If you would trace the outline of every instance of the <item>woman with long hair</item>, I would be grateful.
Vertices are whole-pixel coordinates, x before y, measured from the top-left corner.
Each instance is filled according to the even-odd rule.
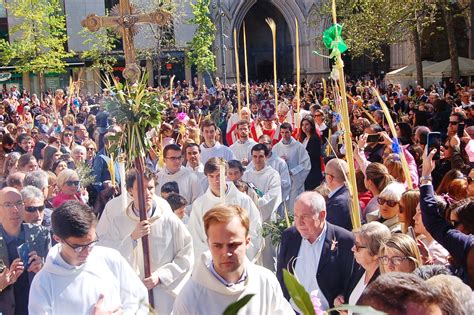
[[[62,153],[56,146],[49,145],[44,148],[43,155],[43,160],[42,169],[45,171],[51,171],[54,163],[55,162],[61,157]]]
[[[321,162],[322,164],[321,151],[321,138],[317,129],[316,128],[314,120],[311,115],[306,115],[301,121],[301,128],[299,137],[299,141],[305,146],[307,151],[310,158],[311,165],[311,169],[306,179],[304,184],[307,191],[312,190],[319,186],[322,180],[322,169]]]
[[[394,272],[402,272],[411,273],[422,264],[417,258],[417,246],[414,240],[409,235],[399,233],[397,234],[393,234],[385,243],[381,245],[379,253],[379,261],[381,273]]]
[[[371,214],[376,212],[379,208],[377,198],[381,191],[389,184],[395,180],[390,174],[387,168],[383,164],[379,163],[370,163],[367,167],[365,171],[365,185],[368,190],[372,193],[373,197],[368,203],[365,210],[366,216],[367,217]]]

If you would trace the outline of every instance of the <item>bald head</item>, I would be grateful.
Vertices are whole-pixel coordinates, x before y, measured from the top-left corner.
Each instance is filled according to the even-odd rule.
[[[23,221],[24,217],[24,206],[21,194],[18,190],[12,187],[4,187],[0,192],[0,216],[2,225],[5,231],[11,236],[15,236],[19,233],[21,225]]]
[[[334,179],[332,180],[338,183],[339,185],[345,182],[346,177],[349,172],[349,168],[347,162],[344,160],[336,158],[334,158],[329,161],[326,165],[326,174],[327,174]]]

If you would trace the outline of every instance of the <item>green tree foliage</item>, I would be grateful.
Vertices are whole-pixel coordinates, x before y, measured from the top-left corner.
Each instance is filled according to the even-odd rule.
[[[364,55],[376,60],[382,60],[384,56],[382,50],[385,45],[395,44],[405,39],[408,39],[411,29],[415,27],[423,19],[423,14],[417,14],[417,12],[427,12],[428,9],[423,0],[393,0],[388,3],[383,0],[337,0],[338,22],[344,25],[343,32],[343,36],[348,46],[352,57],[356,57]],[[329,6],[324,6],[323,11],[326,15],[331,11]]]
[[[215,36],[216,28],[211,19],[210,18],[210,9],[209,11],[210,0],[196,0],[196,2],[191,4],[192,11],[194,16],[189,22],[198,25],[194,36],[189,46],[190,50],[188,56],[193,64],[196,65],[198,72],[203,73],[210,70],[212,72],[216,70],[215,60],[216,58],[212,51],[212,47]]]
[[[113,72],[113,67],[116,63],[117,59],[113,52],[117,46],[118,40],[117,36],[110,30],[103,30],[93,33],[88,30],[85,27],[80,33],[85,39],[83,43],[86,46],[91,45],[89,49],[82,52],[80,58],[93,61],[92,62],[91,68],[109,73]]]
[[[4,64],[13,64],[18,72],[30,72],[42,74],[46,72],[64,72],[66,64],[63,58],[72,57],[74,53],[65,51],[65,46],[67,42],[65,19],[59,0],[10,0],[5,5],[9,14],[20,22],[10,30],[10,36],[14,39],[11,43],[3,39],[0,42],[0,62]]]

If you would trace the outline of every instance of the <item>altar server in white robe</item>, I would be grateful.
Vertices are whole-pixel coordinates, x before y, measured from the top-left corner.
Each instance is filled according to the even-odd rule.
[[[284,217],[284,206],[288,204],[289,197],[291,188],[291,179],[289,173],[288,166],[285,161],[278,156],[272,152],[273,145],[271,137],[267,135],[262,135],[259,139],[259,143],[263,144],[268,147],[269,152],[269,156],[267,157],[266,164],[273,168],[279,173],[281,181],[282,197],[283,203],[278,209],[278,213],[280,217]],[[253,162],[249,162],[248,168],[250,169],[254,167]]]
[[[236,158],[238,160],[245,166],[251,161],[251,149],[257,142],[253,140],[250,136],[250,122],[246,120],[240,120],[237,124],[237,131],[240,138],[234,142],[230,147]]]
[[[288,123],[283,123],[280,127],[280,131],[282,138],[273,148],[272,152],[284,160],[285,160],[288,166],[291,180],[291,187],[288,205],[288,210],[293,214],[293,208],[296,197],[304,191],[304,183],[311,169],[311,165],[310,158],[305,147],[291,136],[292,132],[292,126]]]
[[[266,159],[269,153],[268,148],[262,144],[257,144],[252,149],[252,157],[253,167],[247,169],[242,178],[255,192],[258,197],[257,200],[257,207],[259,208],[263,222],[270,223],[276,219],[276,212],[282,201],[281,181],[278,172],[266,164]],[[275,263],[276,253],[268,237],[266,241],[266,245],[262,253],[263,265],[271,270],[275,270]]]
[[[148,314],[148,298],[146,288],[129,264],[116,250],[99,246],[95,246],[97,242],[96,227],[96,217],[89,207],[77,201],[69,201],[64,203],[52,213],[52,226],[54,233],[54,239],[58,242],[49,252],[43,267],[34,277],[29,294],[29,314],[90,314],[94,311],[101,314]]]
[[[97,233],[101,244],[119,250],[137,272],[147,288],[153,291],[156,311],[160,314],[170,314],[176,296],[189,277],[194,261],[191,236],[183,223],[172,211],[168,203],[160,197],[154,195],[155,187],[154,180],[151,174],[146,173],[144,183],[147,214],[148,220],[140,221],[138,210],[139,197],[137,183],[137,171],[133,169],[126,173],[126,189],[131,196],[132,202],[124,209],[117,205],[122,203],[113,199],[109,203],[115,202],[117,206],[107,209],[102,216],[97,227]],[[143,253],[141,240],[144,235],[148,235],[151,267],[151,277],[144,278],[144,270]]]
[[[203,219],[210,251],[203,253],[196,263],[191,278],[177,297],[173,310],[174,315],[222,314],[227,306],[248,294],[255,294],[248,303],[240,310],[238,314],[265,314],[272,315],[295,314],[290,305],[284,297],[280,286],[274,274],[265,268],[251,263],[246,257],[246,250],[250,243],[249,227],[250,221],[246,210],[238,206],[232,205],[219,205],[208,211]]]
[[[208,187],[208,183],[207,178],[204,173],[204,165],[201,161],[201,151],[200,146],[196,143],[187,143],[184,147],[184,151],[186,163],[186,168],[193,171],[198,178],[200,184],[204,193]]]
[[[249,196],[239,191],[232,182],[225,182],[225,198],[220,198],[220,166],[221,162],[225,163],[225,169],[227,174],[228,167],[227,163],[218,158],[211,158],[205,165],[204,171],[208,178],[209,186],[205,194],[200,197],[193,203],[190,218],[188,224],[188,228],[193,238],[193,244],[196,261],[201,255],[201,254],[209,249],[203,221],[203,217],[207,211],[216,205],[221,203],[237,205],[247,210],[251,221],[250,226],[250,243],[247,249],[247,257],[252,261],[258,261],[263,244],[263,239],[261,235],[262,229],[262,222],[259,210]]]
[[[228,147],[223,145],[216,141],[215,137],[216,135],[217,126],[214,121],[210,119],[206,119],[201,123],[202,135],[205,141],[200,145],[201,149],[201,161],[204,165],[210,157],[219,157],[224,159],[228,161],[235,159],[234,153]]]
[[[164,169],[157,174],[157,178],[158,182],[156,186],[156,194],[159,195],[162,187],[165,183],[175,181],[178,185],[180,194],[187,200],[190,205],[197,198],[204,193],[203,191],[198,178],[194,172],[181,165],[183,160],[181,148],[176,144],[169,144],[164,148],[163,153],[165,165]]]

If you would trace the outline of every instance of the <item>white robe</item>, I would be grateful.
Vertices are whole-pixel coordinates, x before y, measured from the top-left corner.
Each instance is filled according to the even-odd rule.
[[[200,146],[201,150],[201,161],[204,165],[210,158],[215,157],[223,158],[227,161],[234,160],[235,158],[234,154],[228,147],[223,145],[218,142],[217,141],[213,148],[206,148],[204,143],[203,142]]]
[[[253,183],[263,194],[263,196],[258,198],[257,207],[259,208],[263,222],[269,222],[275,219],[276,210],[282,202],[281,181],[280,176],[277,171],[267,165],[262,170],[258,171],[253,167],[246,170],[243,175],[242,180],[246,182]]]
[[[237,205],[247,210],[248,212],[250,222],[249,233],[251,239],[249,248],[247,250],[247,257],[252,261],[259,259],[260,251],[263,245],[263,239],[261,235],[262,223],[259,211],[249,196],[239,191],[232,182],[227,182],[228,187],[225,198],[225,204]],[[207,239],[205,232],[203,218],[206,212],[216,205],[221,203],[221,199],[213,194],[209,187],[205,194],[199,198],[193,203],[190,218],[188,224],[188,228],[193,238],[193,244],[195,259],[198,259],[202,253],[209,250]]]
[[[60,254],[61,244],[56,244],[49,252],[43,267],[35,276],[31,285],[29,296],[29,314],[92,314],[93,307],[99,298],[100,293],[104,295],[104,309],[111,311],[121,306],[124,314],[148,314],[148,297],[146,288],[126,261],[116,250],[99,246],[95,246],[90,253],[85,263],[77,267],[67,264]]]
[[[273,147],[272,152],[280,157],[285,156],[291,179],[291,187],[288,205],[288,210],[293,214],[293,208],[296,197],[304,191],[304,183],[311,169],[311,164],[309,155],[304,146],[293,138],[291,138],[290,144],[284,144],[282,140]]]
[[[166,183],[174,181],[178,184],[179,190],[179,195],[183,196],[187,200],[188,204],[192,204],[198,197],[202,195],[204,191],[203,191],[199,180],[196,174],[192,171],[182,166],[181,166],[180,170],[173,174],[169,174],[167,170],[163,169],[162,171],[157,174],[157,184],[155,190],[156,195],[161,196],[161,187]]]
[[[284,160],[279,157],[275,154],[271,154],[269,158],[267,159],[266,164],[270,166],[278,172],[280,176],[281,181],[282,195],[283,202],[287,202],[290,194],[291,186],[291,179],[289,173],[288,166]],[[247,168],[253,168],[254,166],[253,162],[250,162]]]
[[[208,266],[211,262],[210,252],[205,252],[197,262],[191,278],[177,297],[173,310],[173,315],[179,315],[222,314],[227,306],[248,294],[255,294],[245,306],[240,310],[238,314],[283,315],[295,314],[288,302],[284,297],[280,286],[274,274],[270,271],[263,267],[252,264],[247,260],[245,261],[247,274],[246,280],[240,285],[236,285],[231,287],[227,287],[218,280],[210,271]]]
[[[196,168],[192,168],[187,162],[186,167],[186,168],[194,172],[198,178],[200,184],[202,188],[203,193],[204,192],[207,190],[208,186],[208,181],[207,177],[204,173],[204,166],[201,162]]]
[[[258,143],[253,140],[254,139],[249,138],[245,143],[241,143],[241,140],[236,141],[235,143],[230,146],[230,148],[234,154],[237,160],[241,161],[241,162],[245,159],[250,162],[252,160],[251,151],[252,147]]]
[[[158,273],[160,282],[153,290],[155,307],[159,314],[170,314],[176,296],[189,277],[194,261],[191,236],[182,222],[172,211],[168,203],[158,196],[154,196],[154,201],[156,205],[156,209],[150,219],[151,223],[151,231],[148,237],[149,241],[151,271]],[[137,272],[140,278],[144,278],[142,242],[140,238],[135,245],[131,238],[131,234],[139,221],[129,205],[125,210],[119,206],[121,201],[116,198],[108,202],[97,226],[97,232],[100,244],[117,249]]]
[[[268,223],[276,220],[276,212],[282,202],[281,187],[281,181],[278,172],[268,165],[258,172],[255,168],[247,168],[242,178],[246,182],[252,183],[263,193],[263,197],[258,197],[257,202],[257,206],[259,209],[262,217],[262,221]],[[262,260],[263,266],[273,271],[275,270],[276,254],[275,249],[271,243],[271,237],[267,236],[265,240],[265,246],[262,252]]]

